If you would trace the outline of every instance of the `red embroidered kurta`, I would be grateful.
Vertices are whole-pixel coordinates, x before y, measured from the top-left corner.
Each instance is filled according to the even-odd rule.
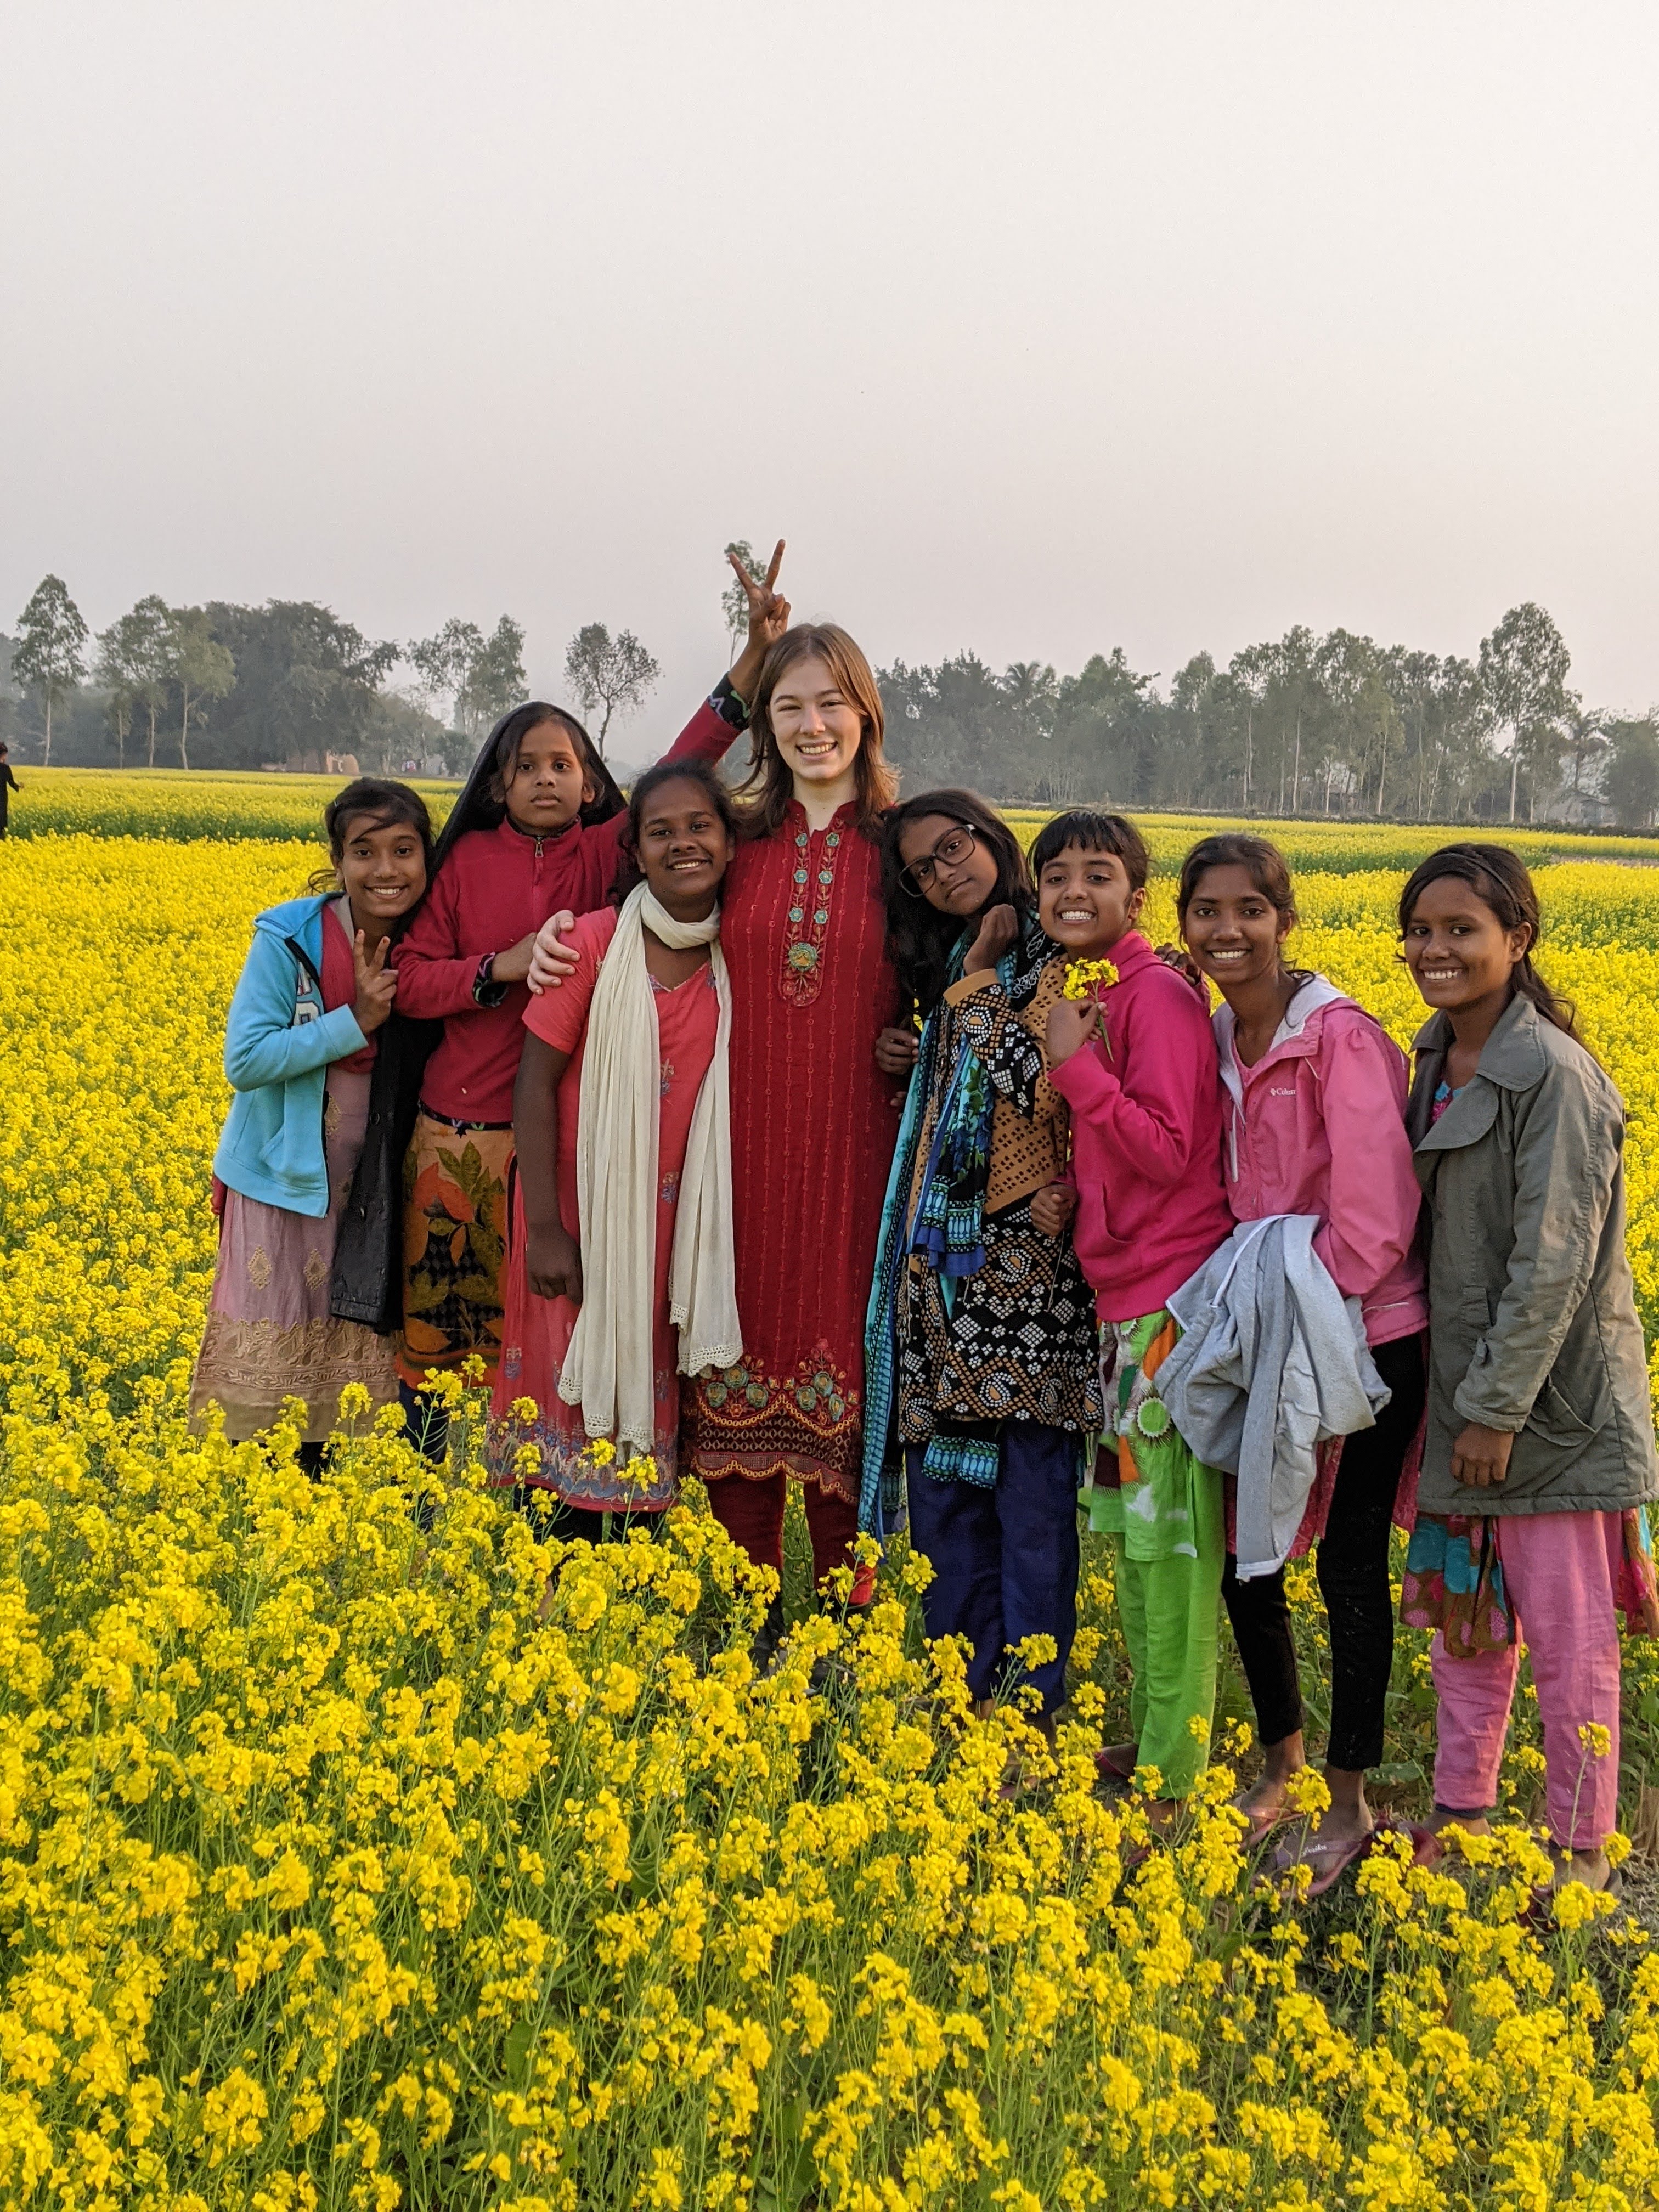
[[[898,1123],[895,1080],[878,1073],[872,1053],[878,1029],[899,1018],[897,981],[886,956],[877,848],[855,830],[855,809],[842,807],[826,830],[808,836],[803,810],[793,805],[782,831],[740,846],[722,889],[721,942],[732,978],[731,1088],[736,1290],[745,1350],[741,1364],[686,1389],[684,1463],[708,1481],[734,1474],[762,1479],[782,1472],[857,1500],[862,1458],[863,1334],[880,1214]]]

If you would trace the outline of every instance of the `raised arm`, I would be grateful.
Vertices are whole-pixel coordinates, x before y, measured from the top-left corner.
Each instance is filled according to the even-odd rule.
[[[558,1111],[556,1089],[571,1055],[527,1031],[514,1090],[514,1123],[516,1169],[525,1227],[526,1275],[532,1294],[543,1298],[567,1297],[580,1304],[582,1286],[579,1246],[562,1219],[557,1191]]]

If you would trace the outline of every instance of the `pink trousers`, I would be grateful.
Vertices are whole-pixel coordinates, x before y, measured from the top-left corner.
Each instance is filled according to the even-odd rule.
[[[1597,1850],[1616,1826],[1620,1748],[1620,1649],[1616,1604],[1623,1555],[1622,1518],[1616,1511],[1496,1516],[1498,1549],[1510,1607],[1530,1657],[1543,1730],[1548,1820],[1556,1843],[1573,1850]],[[1432,1671],[1439,1703],[1435,1794],[1437,1808],[1474,1814],[1495,1806],[1502,1756],[1519,1664],[1519,1644],[1466,1657],[1449,1657],[1437,1632],[1432,1643]],[[1608,1732],[1609,1747],[1599,1759],[1580,1737],[1580,1728],[1597,1723]]]

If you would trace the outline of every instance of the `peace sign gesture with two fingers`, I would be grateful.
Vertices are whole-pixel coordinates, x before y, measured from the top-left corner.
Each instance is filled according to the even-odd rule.
[[[729,672],[729,680],[740,699],[751,701],[766,651],[788,629],[791,616],[790,602],[775,588],[785,550],[785,541],[778,540],[763,578],[752,577],[736,552],[728,552],[726,556],[747,600],[748,633],[744,650]]]

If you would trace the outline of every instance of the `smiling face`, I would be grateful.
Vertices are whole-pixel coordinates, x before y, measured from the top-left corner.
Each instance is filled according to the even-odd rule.
[[[343,826],[342,849],[335,863],[358,927],[388,922],[410,911],[426,890],[427,875],[423,842],[414,827],[405,823],[380,823],[372,814],[352,817]]]
[[[899,833],[898,848],[907,887],[939,910],[966,921],[981,913],[994,897],[999,882],[996,854],[977,838],[970,827],[947,815],[924,815],[906,823]]]
[[[701,784],[692,777],[665,780],[649,793],[640,823],[636,856],[651,890],[664,908],[680,921],[702,920],[712,911],[732,853],[732,842],[721,817]]]
[[[1133,926],[1145,900],[1145,889],[1133,886],[1122,860],[1114,854],[1067,846],[1043,866],[1038,882],[1039,918],[1046,933],[1076,959],[1103,957]]]
[[[1455,877],[1431,880],[1419,894],[1403,935],[1404,957],[1425,1004],[1449,1013],[1472,1009],[1483,1000],[1507,1000],[1514,969],[1529,949],[1532,932],[1525,923],[1506,931],[1493,911],[1471,885]]]
[[[823,659],[811,656],[795,660],[785,669],[770,695],[767,708],[768,720],[781,756],[799,785],[826,787],[850,776],[861,746],[863,726],[859,712]]]
[[[1182,925],[1183,939],[1201,971],[1225,990],[1276,975],[1280,964],[1280,949],[1293,924],[1294,916],[1280,912],[1255,884],[1249,869],[1237,863],[1206,868],[1194,887]]]
[[[550,720],[534,726],[521,736],[502,782],[507,813],[514,825],[529,834],[543,836],[566,827],[595,795],[576,738],[562,723]]]

